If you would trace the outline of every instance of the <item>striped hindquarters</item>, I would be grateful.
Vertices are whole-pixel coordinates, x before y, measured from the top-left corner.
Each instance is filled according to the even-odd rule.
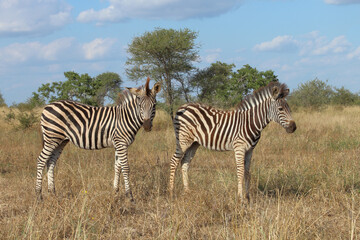
[[[71,101],[67,101],[58,101],[50,104],[45,107],[41,117],[41,124],[43,132],[44,141],[50,143],[54,141],[60,143],[65,140],[69,140],[79,147],[85,149],[99,149],[111,146],[112,145],[111,136],[115,125],[116,111],[115,107],[94,107]]]

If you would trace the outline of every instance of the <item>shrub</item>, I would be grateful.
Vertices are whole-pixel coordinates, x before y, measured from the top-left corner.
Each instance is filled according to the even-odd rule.
[[[32,113],[21,112],[17,117],[17,118],[19,122],[19,128],[22,129],[26,129],[31,128],[34,124],[38,122],[38,118],[35,114],[31,112]]]
[[[332,104],[337,105],[344,105],[348,106],[351,105],[360,104],[360,96],[351,92],[343,87],[339,88],[335,88],[334,87],[335,91],[332,98]]]
[[[10,111],[10,112],[6,114],[4,120],[9,123],[13,121],[13,119],[14,121],[16,116],[15,114],[12,110],[11,108]]]
[[[289,103],[291,106],[300,107],[310,108],[315,110],[319,110],[331,102],[331,99],[334,93],[331,86],[324,82],[316,78],[315,80],[309,81],[305,83],[301,83],[297,89],[293,91],[289,99]]]
[[[341,106],[360,105],[360,95],[351,92],[343,87],[339,88],[333,87],[327,84],[327,82],[322,81],[316,78],[317,79],[300,84],[298,88],[293,91],[289,98],[289,103],[293,109],[301,107],[313,110],[320,110],[328,105],[335,105],[341,107]]]

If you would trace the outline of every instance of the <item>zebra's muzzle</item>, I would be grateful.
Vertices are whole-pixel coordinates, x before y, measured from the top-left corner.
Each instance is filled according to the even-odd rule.
[[[289,125],[286,129],[287,133],[292,133],[297,129],[295,121],[290,121]]]
[[[151,131],[152,127],[152,124],[151,119],[145,119],[143,123],[143,127],[146,132],[147,132]]]

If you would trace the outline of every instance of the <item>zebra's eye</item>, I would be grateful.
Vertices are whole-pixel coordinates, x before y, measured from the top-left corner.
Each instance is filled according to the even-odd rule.
[[[278,107],[279,111],[283,111],[283,107],[279,107],[279,109]]]

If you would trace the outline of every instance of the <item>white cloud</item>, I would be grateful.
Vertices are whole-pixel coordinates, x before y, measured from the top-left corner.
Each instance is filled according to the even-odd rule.
[[[68,50],[72,47],[74,40],[73,38],[61,38],[47,44],[42,44],[39,42],[16,43],[12,44],[0,49],[0,55],[3,57],[0,59],[0,63],[5,64],[5,63],[10,64],[16,64],[25,62],[29,61],[50,60],[58,60],[59,56],[64,54],[64,51]]]
[[[255,45],[253,49],[257,51],[279,51],[286,52],[292,50],[298,50],[298,54],[301,56],[312,55],[310,56],[347,53],[351,49],[351,44],[347,40],[345,36],[338,36],[332,39],[333,40],[328,40],[325,36],[321,36],[316,30],[305,35],[296,38],[292,36],[286,35],[282,36],[278,36],[267,42],[263,42]]]
[[[0,0],[0,36],[16,36],[27,35],[46,34],[62,27],[71,21],[71,6],[66,3],[62,0]]]
[[[347,55],[348,59],[352,59],[356,58],[360,59],[360,45],[359,47],[355,49],[355,50],[351,52]]]
[[[98,38],[88,43],[83,44],[82,48],[84,52],[85,59],[90,60],[103,57],[105,55],[109,52],[116,41],[115,39],[109,39],[111,38],[104,39]]]
[[[263,42],[259,44],[255,45],[254,50],[259,51],[284,51],[293,50],[297,48],[298,46],[298,41],[293,38],[294,37],[287,35],[283,35],[285,36],[278,36],[273,39],[272,40],[267,42]]]
[[[73,38],[61,38],[49,43],[49,44],[42,46],[39,53],[39,57],[45,60],[59,60],[60,57],[64,57],[62,56],[67,53],[65,52],[70,49],[74,45],[75,39]]]
[[[330,4],[337,5],[352,4],[359,4],[360,2],[360,0],[324,0],[325,3]]]
[[[306,81],[318,77],[323,80],[328,79],[339,85],[342,80],[341,84],[345,83],[344,79],[358,79],[356,71],[360,61],[360,46],[355,47],[344,35],[336,36],[330,38],[321,34],[317,30],[303,35],[295,36],[284,38],[277,37],[270,41],[257,45],[258,50],[269,50],[281,48],[279,43],[287,42],[286,40],[295,42],[297,47],[296,51],[288,52],[283,52],[279,55],[265,54],[259,56],[253,61],[264,69],[270,69],[274,70],[281,80],[290,83],[296,79],[299,81]],[[348,74],[348,78],[344,78],[344,74]],[[259,51],[259,54],[263,53]]]
[[[322,55],[330,53],[342,53],[346,51],[351,45],[346,39],[345,36],[339,36],[321,46],[319,46],[313,50],[313,54],[316,55]]]
[[[99,38],[89,42],[83,43],[78,43],[75,39],[70,37],[71,38],[60,38],[46,44],[41,43],[37,41],[24,43],[16,43],[0,48],[0,67],[22,64],[35,64],[41,62],[47,62],[53,64],[59,62],[63,62],[71,60],[101,60],[107,57],[112,56],[114,52],[118,52],[118,49],[114,49],[115,39],[103,39]]]
[[[299,38],[300,48],[300,55],[319,55],[338,54],[345,53],[349,51],[351,47],[351,43],[348,42],[345,36],[338,36],[329,41],[327,37],[320,35],[318,31],[314,31],[310,33],[303,36]]]
[[[205,50],[206,54],[203,58],[204,61],[208,63],[212,63],[216,61],[216,59],[217,61],[219,56],[222,51],[220,48],[216,48],[218,49],[209,49]]]
[[[216,0],[198,0],[196,1],[190,0],[114,0],[108,0],[110,5],[106,8],[99,10],[89,9],[82,12],[78,15],[77,20],[81,22],[96,22],[99,24],[107,22],[120,22],[132,18],[155,19],[174,19],[176,20],[193,18],[210,17],[222,14],[238,7],[242,0],[224,0],[220,1]]]

